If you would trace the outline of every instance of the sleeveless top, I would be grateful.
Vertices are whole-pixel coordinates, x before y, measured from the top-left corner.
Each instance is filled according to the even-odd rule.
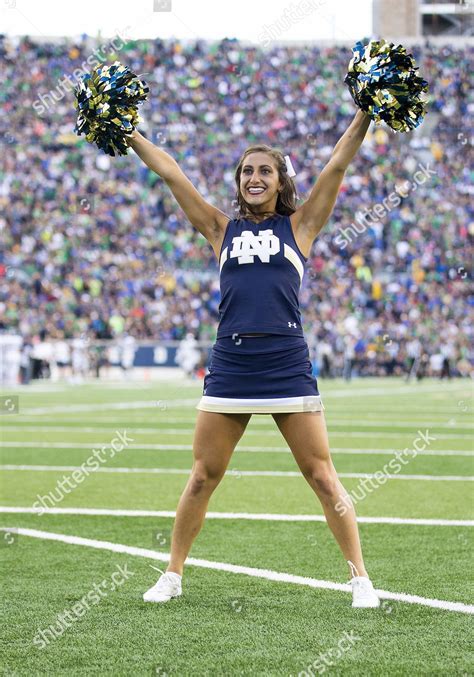
[[[289,216],[275,215],[257,223],[242,218],[230,220],[227,226],[219,257],[221,301],[219,307],[219,321],[217,339],[235,334],[253,332],[296,336],[303,337],[299,304],[299,292],[307,259],[300,251],[294,237]]]

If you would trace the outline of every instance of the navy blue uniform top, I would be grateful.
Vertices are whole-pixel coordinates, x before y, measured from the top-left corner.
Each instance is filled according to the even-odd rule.
[[[258,223],[243,218],[230,220],[226,228],[219,259],[221,301],[219,307],[219,321],[217,339],[237,333],[268,333],[284,335],[303,336],[298,296],[307,258],[302,255],[294,237],[289,216],[274,215]]]

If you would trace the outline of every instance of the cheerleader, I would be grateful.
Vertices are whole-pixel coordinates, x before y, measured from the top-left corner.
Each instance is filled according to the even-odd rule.
[[[190,477],[178,504],[173,532],[169,565],[156,584],[144,594],[144,601],[165,602],[182,594],[183,567],[194,540],[202,527],[210,497],[224,475],[234,449],[244,432],[252,414],[270,414],[287,442],[304,477],[321,502],[327,522],[348,564],[353,596],[352,607],[378,607],[379,602],[364,564],[354,508],[338,477],[331,458],[323,406],[303,330],[298,297],[305,266],[315,240],[331,214],[346,170],[362,143],[371,119],[360,109],[338,143],[305,202],[297,207],[292,162],[279,151],[264,145],[251,146],[242,155],[235,172],[239,213],[237,218],[232,218],[205,201],[171,156],[134,131],[128,142],[146,165],[164,180],[191,223],[209,242],[219,263],[221,294],[218,331],[199,404],[193,446],[194,461]],[[343,502],[344,511],[337,510]]]

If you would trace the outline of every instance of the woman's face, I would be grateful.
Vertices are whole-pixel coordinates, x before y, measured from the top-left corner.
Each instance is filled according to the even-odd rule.
[[[244,161],[240,177],[240,191],[245,201],[256,211],[275,211],[279,188],[281,188],[278,171],[275,161],[271,156],[264,152],[257,152],[248,154]]]

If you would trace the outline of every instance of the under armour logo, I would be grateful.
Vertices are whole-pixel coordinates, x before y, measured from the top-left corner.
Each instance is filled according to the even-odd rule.
[[[292,327],[297,328],[297,324],[293,322],[293,323],[289,321],[288,322],[288,327]]]
[[[238,258],[238,264],[253,263],[255,255],[259,257],[262,263],[268,263],[271,255],[277,254],[280,250],[280,239],[274,235],[272,229],[267,230],[262,230],[256,235],[251,231],[242,231],[241,235],[234,237],[232,241],[233,247],[230,253],[230,258]]]

